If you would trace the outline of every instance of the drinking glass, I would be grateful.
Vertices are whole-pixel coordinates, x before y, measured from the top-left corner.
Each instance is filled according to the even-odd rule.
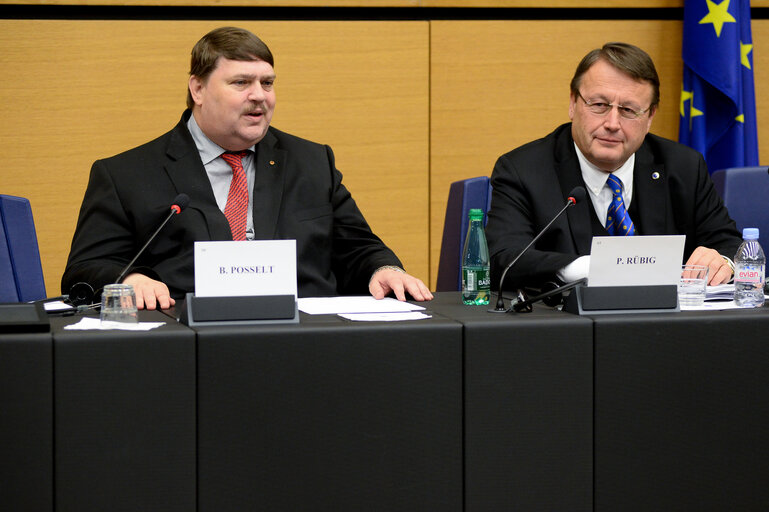
[[[120,284],[109,284],[104,287],[102,297],[100,317],[102,322],[137,323],[138,317],[135,292],[132,285]]]

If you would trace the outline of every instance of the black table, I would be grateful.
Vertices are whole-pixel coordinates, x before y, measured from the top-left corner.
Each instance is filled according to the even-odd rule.
[[[0,334],[0,510],[53,510],[53,348],[51,333],[29,334]]]
[[[595,511],[695,510],[700,511],[764,511],[769,507],[769,375],[769,308],[668,314],[603,316],[595,318]]]
[[[462,325],[443,318],[397,323],[354,323],[331,316],[302,316],[300,325],[267,325],[256,327],[220,327],[198,328],[198,508],[199,512],[227,510],[272,510],[461,511],[462,503]]]
[[[489,306],[463,306],[458,293],[439,293],[429,306],[432,311],[461,322],[464,326],[465,478],[465,508],[468,512],[511,510],[553,510],[592,511],[592,457],[593,431],[592,400],[593,388],[592,321],[537,305],[532,313],[488,313]]]
[[[77,321],[73,317],[53,319],[54,389],[54,429],[55,511],[195,511],[196,499],[195,332],[169,320],[168,316],[156,311],[141,311],[140,321],[161,321],[167,324],[147,332],[120,331],[81,331],[63,330],[63,325]]]
[[[765,510],[769,499],[769,437],[765,435],[769,418],[769,309],[580,317],[537,306],[532,314],[491,314],[483,307],[462,306],[457,293],[444,293],[428,304],[433,319],[399,323],[352,323],[333,316],[301,316],[302,324],[187,329],[157,312],[141,312],[142,321],[167,320],[166,325],[150,332],[62,330],[77,319],[53,319],[51,334],[0,334],[0,508],[12,510],[305,510],[632,510]]]

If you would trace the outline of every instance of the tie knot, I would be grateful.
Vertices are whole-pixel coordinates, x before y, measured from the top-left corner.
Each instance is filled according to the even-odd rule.
[[[225,152],[221,154],[221,158],[225,160],[231,167],[242,167],[242,158],[248,154],[248,151],[242,151],[238,152]]]
[[[613,174],[609,174],[607,181],[607,183],[615,194],[621,193],[622,189],[622,181],[618,177]]]

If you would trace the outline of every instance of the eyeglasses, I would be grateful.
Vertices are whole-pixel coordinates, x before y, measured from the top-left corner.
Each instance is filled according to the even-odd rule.
[[[639,111],[629,107],[621,105],[616,105],[604,102],[592,102],[585,99],[577,89],[577,94],[585,104],[591,113],[602,116],[607,114],[612,108],[616,106],[621,117],[630,120],[637,120],[651,109],[651,105],[645,109]]]

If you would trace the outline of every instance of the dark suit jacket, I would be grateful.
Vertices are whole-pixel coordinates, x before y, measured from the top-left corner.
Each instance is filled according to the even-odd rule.
[[[94,162],[62,281],[62,291],[66,294],[74,283],[87,282],[97,289],[114,281],[170,211],[170,204],[177,194],[185,193],[191,198],[188,208],[172,218],[135,264],[134,269],[168,285],[172,296],[177,298],[194,289],[193,242],[198,241],[232,240],[229,224],[217,206],[211,186],[197,149],[186,126],[191,111],[186,111],[175,128],[153,141],[113,157]],[[335,166],[333,153],[329,147],[304,140],[270,127],[265,137],[257,146],[253,212],[256,239],[296,239],[298,292],[300,296],[325,296],[343,294],[368,294],[368,283],[373,271],[384,265],[401,265],[397,257],[373,234],[346,188],[341,184],[342,176]]]
[[[733,257],[741,241],[741,237],[710,180],[704,160],[698,152],[675,142],[648,133],[635,156],[633,195],[629,212],[638,233],[642,235],[686,234],[684,261],[698,245],[712,248],[729,257]],[[569,192],[576,186],[585,186],[571,134],[571,124],[564,124],[546,137],[527,144],[500,157],[495,166],[491,179],[493,190],[486,231],[491,259],[492,283],[498,283],[503,270],[514,258],[558,212],[565,204]],[[508,272],[504,287],[540,286],[547,281],[554,281],[556,272],[580,256],[589,254],[593,235],[607,235],[588,197],[568,210]]]

